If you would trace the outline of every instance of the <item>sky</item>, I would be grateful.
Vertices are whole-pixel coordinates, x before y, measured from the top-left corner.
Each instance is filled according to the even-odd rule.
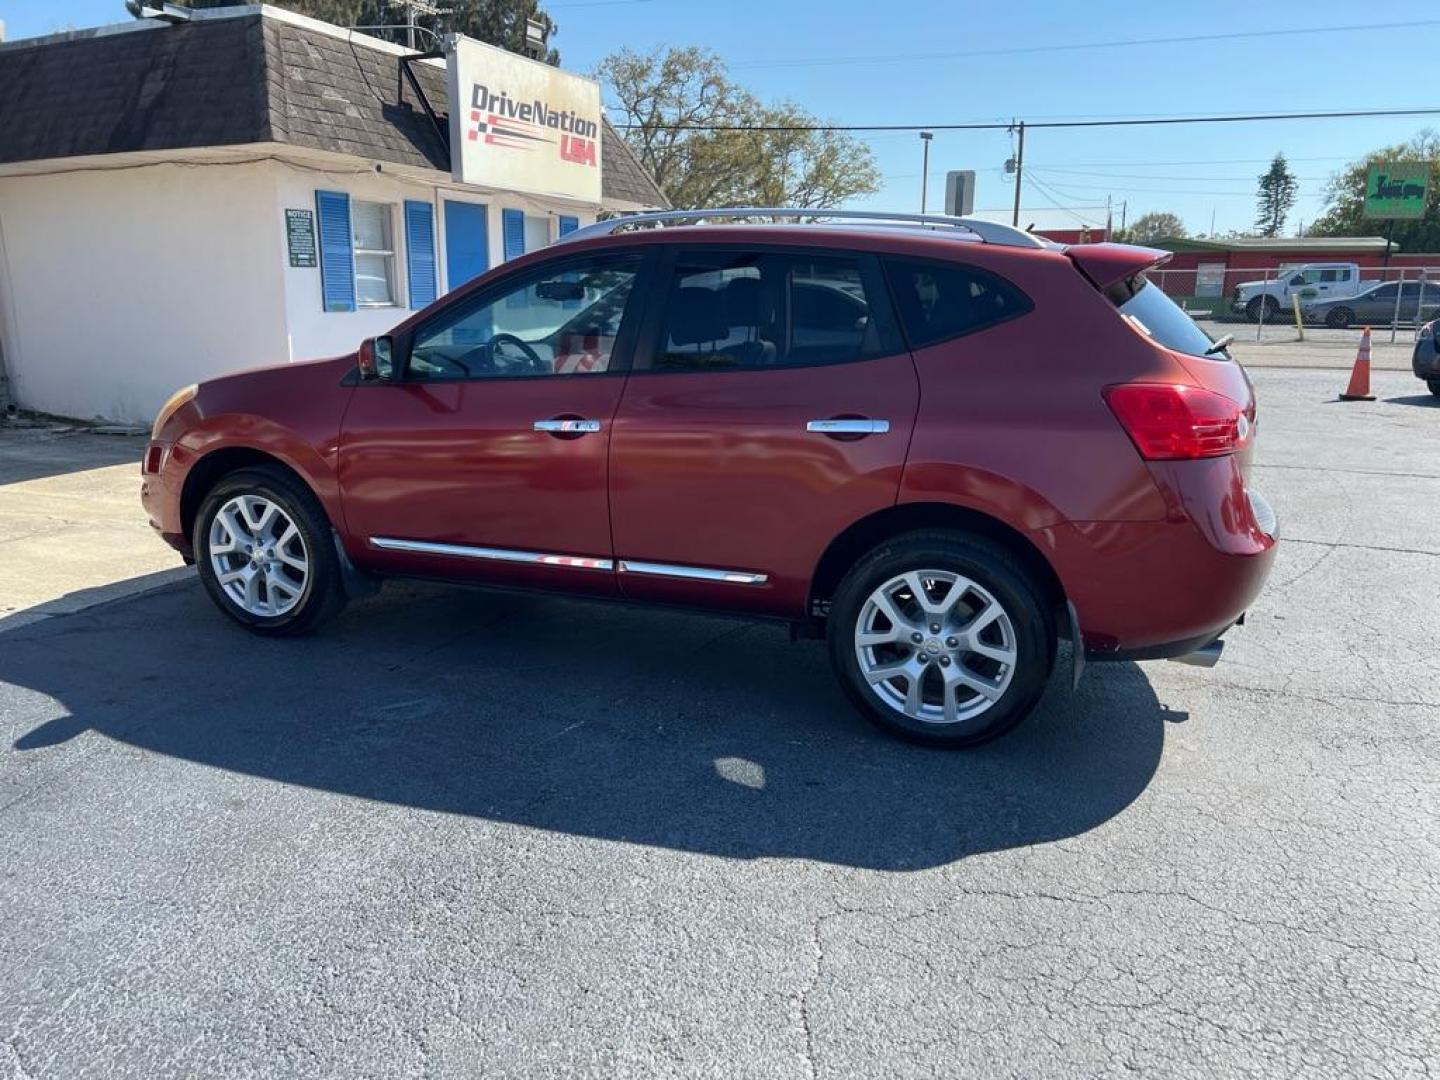
[[[623,46],[642,51],[695,44],[712,48],[729,66],[733,79],[765,100],[791,100],[833,123],[940,123],[1435,106],[1416,42],[1438,40],[1440,10],[1409,4],[1392,12],[1334,0],[1312,0],[1299,8],[1218,1],[1204,6],[1157,3],[919,0],[896,6],[856,0],[557,0],[544,5],[561,27],[555,40],[565,68],[588,73],[604,55]],[[1300,197],[1286,225],[1290,233],[1322,212],[1325,180],[1348,161],[1440,123],[1439,116],[1291,121],[1027,132],[1021,223],[1052,227],[1104,218],[1107,198],[1131,221],[1148,210],[1177,212],[1193,233],[1247,229],[1254,223],[1256,179],[1276,152],[1284,152],[1300,182]],[[947,169],[977,170],[976,210],[1009,209],[1014,190],[1001,165],[1014,152],[1007,132],[940,132],[931,142],[929,207],[939,208]],[[125,20],[122,0],[0,0],[7,39]],[[865,134],[885,178],[881,192],[852,204],[872,209],[919,210],[922,148],[916,132]],[[1204,38],[1245,33],[1266,35],[1210,41]]]

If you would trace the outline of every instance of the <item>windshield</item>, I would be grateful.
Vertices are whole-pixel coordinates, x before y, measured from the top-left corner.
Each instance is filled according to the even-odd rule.
[[[1215,342],[1194,320],[1141,272],[1106,289],[1106,294],[1117,307],[1122,315],[1137,329],[1166,348],[1196,356],[1225,357],[1224,351],[1209,353]]]

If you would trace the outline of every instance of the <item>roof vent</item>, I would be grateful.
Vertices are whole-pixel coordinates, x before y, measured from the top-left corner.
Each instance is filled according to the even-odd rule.
[[[141,6],[139,10],[139,17],[143,19],[154,19],[174,24],[190,21],[191,15],[190,9],[174,3],[164,2],[157,5],[146,4]]]

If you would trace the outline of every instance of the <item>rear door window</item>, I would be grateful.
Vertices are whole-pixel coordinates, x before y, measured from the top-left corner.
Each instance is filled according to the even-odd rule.
[[[658,370],[746,369],[854,362],[897,351],[878,268],[872,257],[857,255],[806,255],[779,251],[682,248],[677,249],[655,355],[649,366]]]
[[[1034,308],[1030,299],[1014,285],[986,271],[963,263],[897,258],[886,258],[884,262],[900,321],[911,349],[918,349],[969,333],[975,332],[1024,315]]]

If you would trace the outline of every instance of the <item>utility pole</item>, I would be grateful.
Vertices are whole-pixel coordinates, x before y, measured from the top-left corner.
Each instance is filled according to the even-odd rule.
[[[1025,124],[1023,120],[1017,123],[1018,131],[1018,142],[1016,158],[1014,200],[1012,219],[1012,225],[1018,227],[1020,218],[1021,192],[1025,138]]]
[[[922,141],[922,185],[920,205],[920,211],[922,215],[926,212],[928,191],[928,160],[930,144],[933,137],[933,132],[922,130],[919,134]]]
[[[1107,194],[1105,228],[1105,240],[1108,241],[1112,239],[1113,233],[1113,216],[1112,195]]]
[[[1121,206],[1121,220],[1120,233],[1123,237],[1126,231],[1126,226],[1128,206],[1128,200],[1123,200]]]

